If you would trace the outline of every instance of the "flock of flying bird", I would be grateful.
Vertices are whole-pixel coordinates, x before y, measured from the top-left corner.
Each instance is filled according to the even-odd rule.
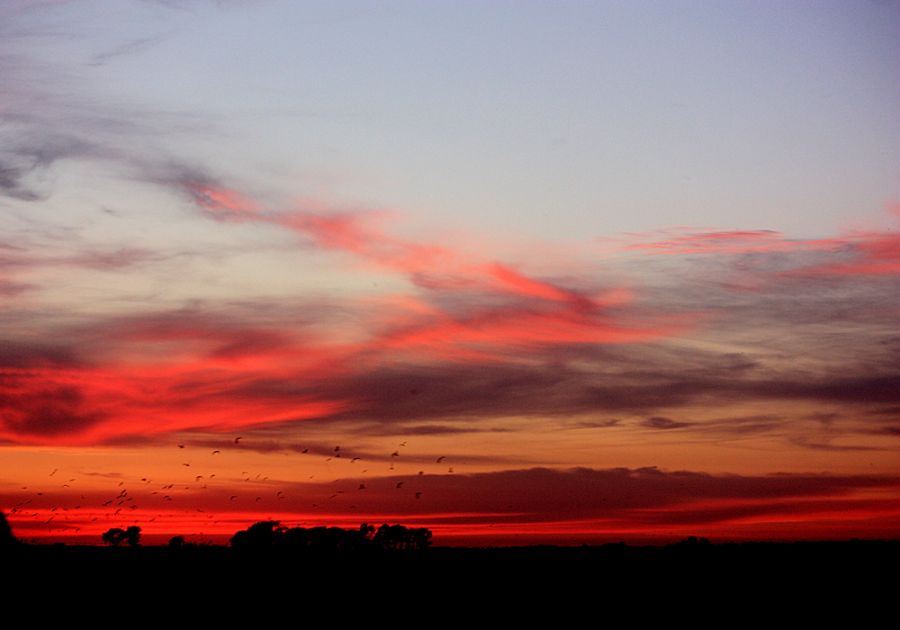
[[[71,531],[78,534],[86,523],[96,523],[101,517],[106,521],[120,520],[133,514],[139,509],[135,496],[125,486],[126,480],[118,480],[117,494],[101,502],[96,506],[84,506],[80,503],[71,507],[72,511],[89,510],[93,513],[99,508],[103,510],[103,514],[92,516],[87,522],[82,518],[69,519],[70,508],[56,505],[36,511],[35,500],[41,502],[45,495],[43,491],[34,492],[32,497],[21,500],[10,509],[9,514],[12,518],[25,518],[34,521],[50,514],[42,523],[48,533],[54,529]],[[179,503],[178,491],[209,490],[209,484],[216,477],[216,473],[194,475],[194,483],[164,483],[148,493],[165,502]],[[265,483],[270,479],[260,473],[251,478],[248,472],[242,471],[240,481]],[[407,445],[405,440],[389,456],[389,470],[395,470],[394,461],[401,456],[399,450]],[[340,459],[345,453],[340,446],[335,446],[324,462]],[[334,489],[327,500],[334,500],[349,491],[342,489]],[[402,491],[408,485],[406,481],[392,481],[395,490]],[[278,489],[273,496],[278,500],[288,499],[284,491]],[[418,489],[411,492],[411,496],[418,501],[425,493]],[[139,482],[144,489],[154,482],[143,476]],[[68,489],[78,478],[70,478],[59,487]],[[250,493],[254,498],[253,504],[262,502],[265,495]],[[219,523],[215,514],[208,514],[207,518],[214,526]],[[155,522],[164,513],[159,513],[154,516],[147,518],[143,522]],[[240,447],[243,436],[233,438],[233,447]],[[365,491],[370,488],[364,483],[358,483],[357,492]],[[234,502],[242,498],[240,494],[231,494],[227,500]],[[353,464],[363,459],[358,456],[351,456],[348,461]],[[435,464],[445,463],[446,456],[436,457]],[[81,494],[79,499],[83,502],[96,498]],[[222,454],[222,449],[213,449],[209,455],[214,456]],[[192,462],[181,462],[182,467],[192,467]],[[202,508],[197,507],[186,511],[205,512]],[[60,469],[55,469],[47,476],[54,477]],[[177,449],[186,449],[188,445],[179,443]],[[319,508],[321,503],[313,502],[311,508]],[[304,454],[309,454],[309,447],[299,451]],[[418,470],[418,476],[425,476],[425,470]],[[348,506],[352,510],[358,509],[355,503]],[[454,473],[453,466],[447,468],[448,473]],[[133,520],[133,524],[139,524],[140,520]],[[28,491],[28,486],[23,486],[22,490]],[[361,473],[367,473],[369,469],[363,469]],[[339,485],[339,479],[332,482]],[[309,480],[316,476],[310,475]]]

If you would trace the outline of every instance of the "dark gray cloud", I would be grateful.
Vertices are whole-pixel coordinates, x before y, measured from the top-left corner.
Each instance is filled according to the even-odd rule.
[[[692,426],[693,423],[676,421],[670,418],[658,416],[648,418],[642,422],[642,426],[653,429],[667,430],[684,428]]]
[[[15,368],[53,368],[68,369],[82,367],[86,364],[79,357],[77,352],[72,349],[61,344],[52,344],[44,342],[34,342],[30,343],[11,339],[1,339],[0,344],[0,375],[4,369]]]
[[[47,437],[77,435],[105,419],[106,414],[90,408],[86,403],[86,398],[81,389],[74,386],[61,386],[49,385],[30,391],[23,392],[13,384],[11,388],[8,378],[0,376],[0,422],[5,430],[18,435],[33,437]]]
[[[796,438],[794,443],[805,448],[816,450],[836,452],[859,452],[885,450],[882,448],[874,447],[865,445],[843,444],[837,444],[826,441],[820,441],[810,438]]]

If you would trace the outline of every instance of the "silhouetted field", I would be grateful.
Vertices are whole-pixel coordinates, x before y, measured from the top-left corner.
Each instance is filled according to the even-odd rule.
[[[834,611],[850,612],[857,622],[894,605],[900,553],[900,540],[870,541],[711,544],[705,539],[690,538],[667,546],[633,546],[622,543],[575,547],[545,546],[469,548],[431,546],[431,531],[398,525],[362,526],[357,530],[332,527],[288,528],[275,521],[263,521],[235,534],[229,545],[192,544],[177,535],[165,546],[140,545],[140,528],[112,529],[102,536],[109,546],[18,544],[9,534],[0,548],[0,566],[6,578],[2,594],[9,601],[39,593],[65,596],[76,603],[87,598],[125,607],[150,602],[189,602],[193,606],[222,605],[285,606],[336,606],[339,613],[358,609],[387,610],[433,607],[448,615],[467,607],[488,607],[496,611],[509,610],[526,617],[531,609],[585,610],[640,602],[628,612],[640,619],[643,615],[711,613],[710,602],[720,609],[724,602],[739,604],[738,617],[774,607],[802,612],[798,620],[810,614],[829,615]]]
[[[254,586],[273,584],[320,588],[324,584],[364,583],[370,588],[424,594],[436,586],[454,585],[474,592],[497,585],[519,588],[569,588],[573,591],[672,590],[725,591],[755,585],[776,597],[817,588],[826,593],[869,586],[873,597],[884,587],[894,588],[900,557],[900,541],[855,541],[835,542],[711,544],[688,542],[659,547],[618,544],[575,547],[542,546],[486,548],[434,547],[416,552],[373,550],[326,552],[270,548],[249,550],[210,545],[111,547],[51,545],[20,545],[0,551],[3,567],[23,581],[44,581],[51,575],[54,582],[72,585],[93,578],[130,583],[164,575],[168,587],[204,589],[224,584]]]

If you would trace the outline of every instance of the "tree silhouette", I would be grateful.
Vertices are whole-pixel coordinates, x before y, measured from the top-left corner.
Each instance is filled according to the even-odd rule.
[[[124,530],[120,528],[111,528],[102,535],[102,541],[106,544],[117,547],[124,542],[133,547],[139,546],[141,528],[137,526],[130,526]]]
[[[235,534],[230,541],[231,547],[237,550],[260,552],[277,549],[284,552],[323,555],[342,553],[386,552],[419,552],[427,549],[431,541],[431,531],[425,528],[408,528],[401,525],[383,525],[378,528],[365,523],[355,530],[336,527],[286,528],[277,521],[260,521]]]
[[[430,545],[432,534],[427,528],[408,528],[401,525],[391,525],[383,524],[376,531],[372,540],[375,545],[387,551],[424,551]]]
[[[12,532],[12,530],[2,512],[0,512],[0,547],[11,546],[18,542]]]
[[[273,547],[278,539],[282,536],[286,528],[281,525],[279,521],[262,521],[252,524],[248,529],[239,531],[231,538],[230,543],[234,548],[243,549],[261,550]]]
[[[125,530],[125,534],[124,538],[126,543],[131,546],[135,547],[139,545],[141,534],[141,528],[137,526],[130,526]]]
[[[125,531],[120,528],[111,528],[102,534],[102,541],[106,544],[118,547],[124,540]]]

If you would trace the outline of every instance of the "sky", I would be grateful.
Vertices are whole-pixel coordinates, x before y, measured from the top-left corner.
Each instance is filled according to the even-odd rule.
[[[439,545],[659,543],[696,535],[719,541],[898,537],[900,530],[900,9],[899,2],[295,2],[272,0],[3,0],[0,4],[0,509],[23,540],[99,543],[103,530],[137,524],[149,543],[175,536],[219,542],[260,519],[302,526],[391,522],[431,529]]]

